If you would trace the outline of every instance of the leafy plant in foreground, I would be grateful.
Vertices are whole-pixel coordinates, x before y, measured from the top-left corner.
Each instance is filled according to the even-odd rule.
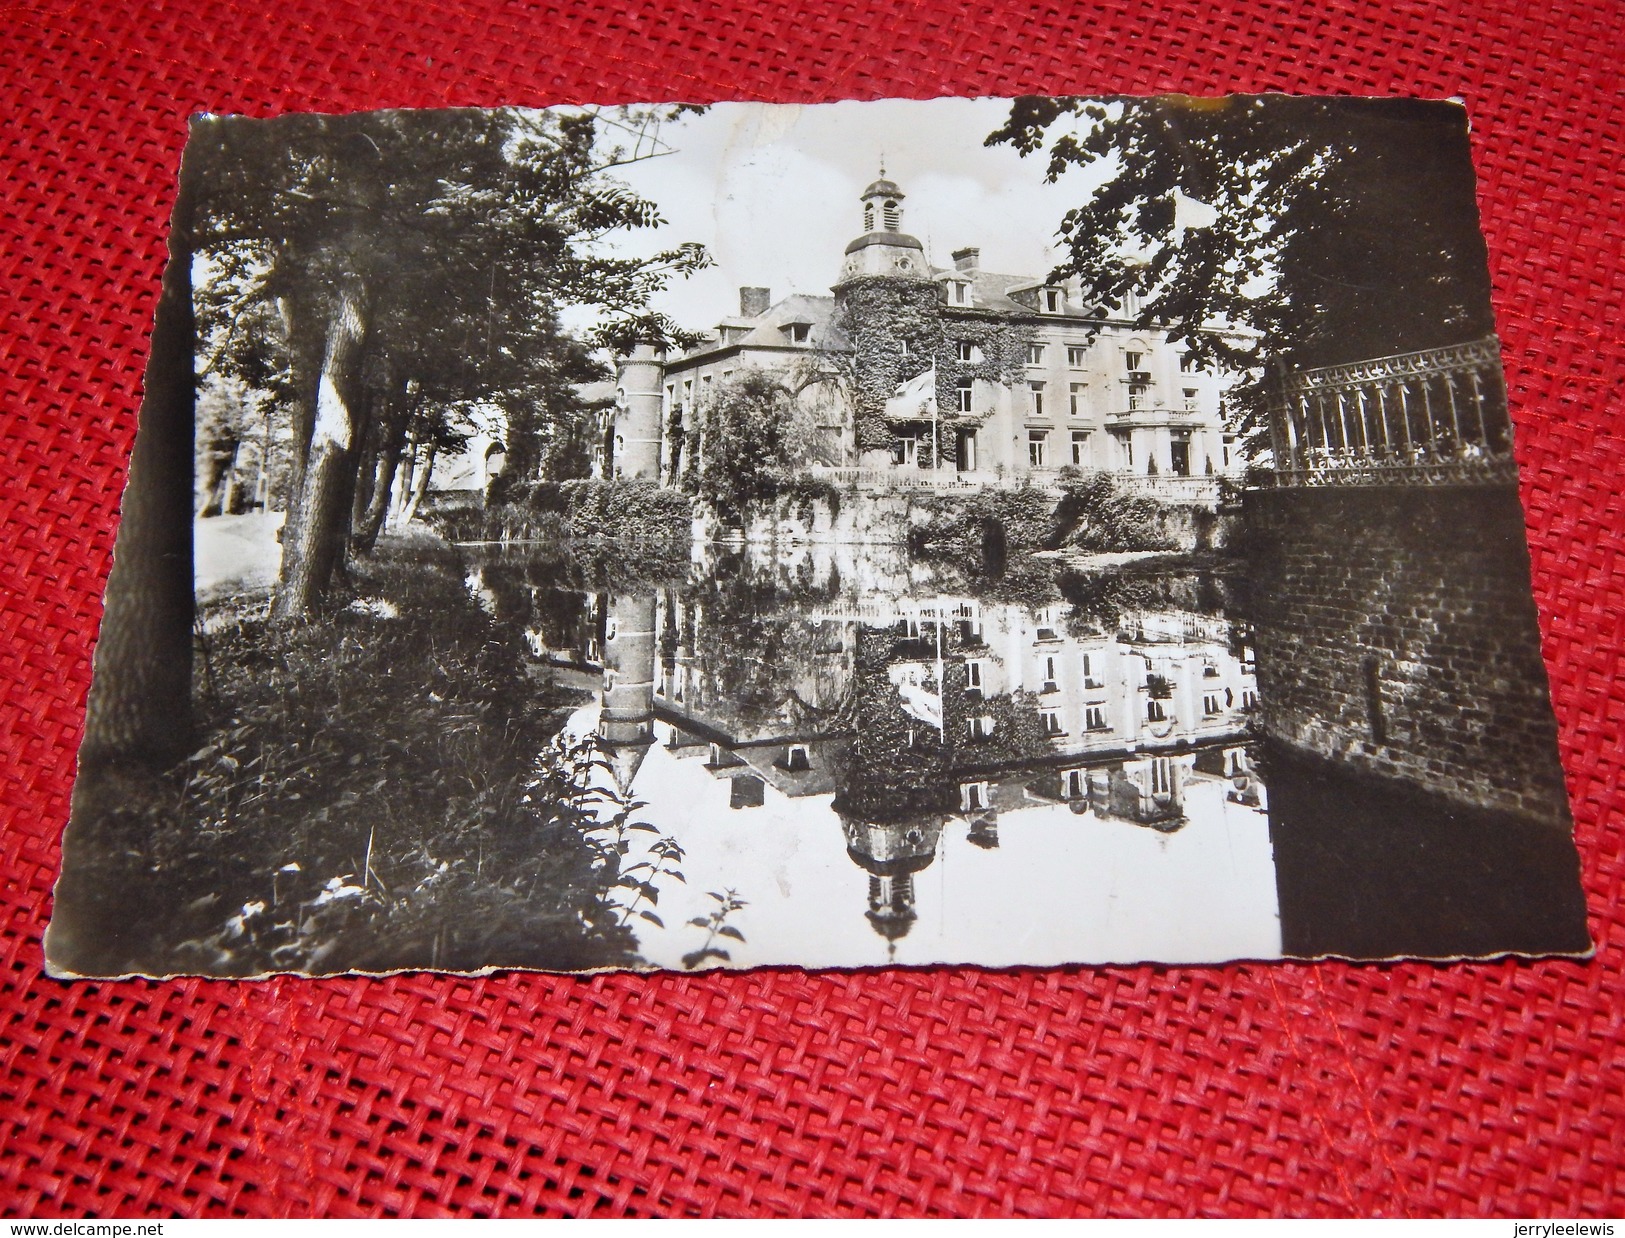
[[[682,963],[685,969],[695,969],[710,959],[725,963],[732,961],[730,951],[715,944],[719,938],[729,938],[744,944],[746,936],[736,927],[726,922],[730,916],[748,905],[731,888],[721,892],[712,891],[707,894],[717,905],[708,916],[697,916],[689,920],[688,925],[707,930],[707,937],[701,947],[683,956]]]

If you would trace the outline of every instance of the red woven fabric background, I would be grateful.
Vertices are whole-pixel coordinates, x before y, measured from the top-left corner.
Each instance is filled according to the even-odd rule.
[[[1625,11],[1615,0],[1242,4],[1017,3],[625,0],[600,5],[286,0],[276,6],[25,2],[5,9],[0,48],[6,200],[0,249],[4,471],[0,607],[3,846],[0,862],[0,1210],[14,1214],[939,1213],[1620,1214],[1625,1143],[1625,940],[1619,780],[1625,692],[1619,681],[1625,518],[1620,410],[1625,161],[1618,125]],[[1595,963],[1108,969],[996,973],[954,970],[634,977],[64,984],[41,978],[41,946],[154,306],[185,116],[192,112],[729,98],[773,100],[1165,89],[1459,95],[1467,98],[1515,414],[1539,601],[1598,954]]]

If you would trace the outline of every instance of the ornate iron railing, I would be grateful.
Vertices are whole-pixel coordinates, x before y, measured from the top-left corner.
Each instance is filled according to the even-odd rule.
[[[1517,480],[1498,340],[1490,337],[1461,345],[1394,355],[1287,375],[1282,381],[1270,425],[1277,485],[1367,485],[1474,484]]]

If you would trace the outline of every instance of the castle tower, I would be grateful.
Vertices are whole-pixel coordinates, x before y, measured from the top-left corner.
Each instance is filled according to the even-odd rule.
[[[863,232],[846,247],[838,281],[834,286],[838,317],[854,347],[856,388],[855,437],[863,466],[889,466],[898,440],[921,441],[919,426],[896,428],[885,418],[885,405],[903,381],[917,377],[934,365],[943,345],[938,290],[921,241],[902,231],[904,192],[883,174],[860,194]]]
[[[883,276],[930,280],[932,273],[920,241],[902,231],[903,203],[906,197],[900,187],[883,176],[869,185],[861,196],[863,233],[847,246],[840,277],[840,284],[866,276]]]
[[[659,355],[652,346],[640,345],[619,364],[617,378],[617,399],[614,416],[611,461],[605,475],[660,481],[662,432],[661,364]]]
[[[657,652],[656,601],[653,591],[639,595],[611,595],[606,599],[603,650],[603,682],[599,731],[601,744],[619,790],[626,795],[653,741],[653,702]]]

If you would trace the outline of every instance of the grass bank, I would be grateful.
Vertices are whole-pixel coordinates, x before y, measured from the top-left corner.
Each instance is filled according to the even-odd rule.
[[[592,750],[567,747],[556,734],[579,696],[531,677],[517,637],[481,611],[463,584],[461,560],[443,542],[421,536],[387,541],[352,570],[353,599],[308,622],[283,629],[267,625],[263,604],[216,601],[205,610],[195,679],[199,747],[184,763],[158,777],[130,779],[86,821],[77,821],[73,861],[59,897],[71,905],[84,952],[133,971],[250,975],[270,971],[326,972],[426,967],[469,971],[492,965],[572,969],[632,963],[635,942],[606,898],[617,876],[615,859],[593,837]]]

